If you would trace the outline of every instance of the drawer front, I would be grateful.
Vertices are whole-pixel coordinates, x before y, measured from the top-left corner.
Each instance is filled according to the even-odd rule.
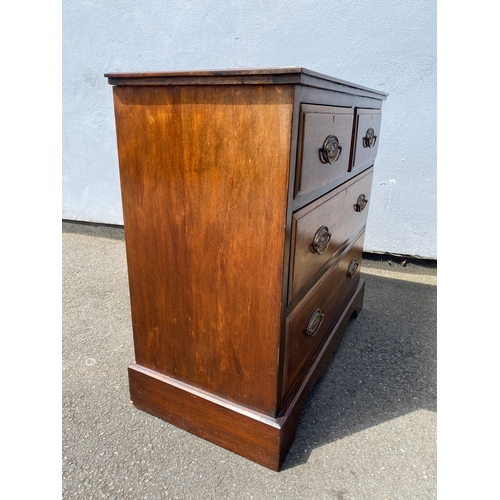
[[[304,304],[300,305],[289,316],[286,323],[287,353],[287,362],[285,366],[283,393],[286,397],[297,382],[320,345],[325,336],[341,314],[345,306],[352,295],[359,280],[364,240],[364,230],[349,250]]]
[[[350,170],[365,168],[372,165],[377,154],[379,144],[380,136],[381,114],[381,110],[363,109],[356,109],[355,118],[355,128],[351,166]]]
[[[295,196],[296,198],[309,193],[330,183],[348,172],[352,134],[352,127],[354,112],[352,108],[342,108],[327,106],[301,104],[301,114]]]
[[[292,242],[288,300],[289,305],[318,276],[333,257],[341,251],[348,240],[365,224],[367,219],[373,174],[373,169],[371,168],[364,173],[343,185],[295,213],[292,218]]]

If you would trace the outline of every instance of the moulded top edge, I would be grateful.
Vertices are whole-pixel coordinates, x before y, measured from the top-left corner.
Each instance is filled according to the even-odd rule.
[[[125,77],[129,78],[133,77],[137,78],[150,77],[157,77],[162,76],[166,77],[187,76],[198,76],[249,75],[263,75],[297,73],[307,71],[300,67],[292,66],[288,67],[260,68],[236,68],[214,69],[192,70],[159,71],[149,72],[130,72],[108,73],[103,76],[110,77]]]
[[[365,91],[375,94],[381,99],[385,99],[389,94],[300,67],[291,66],[289,67],[255,68],[237,68],[175,71],[107,73],[103,75],[108,78],[108,82],[112,85],[129,84],[146,84],[150,83],[161,84],[192,84],[215,83],[219,84],[230,83],[254,83],[281,84],[285,83],[300,84],[329,89],[332,84]]]

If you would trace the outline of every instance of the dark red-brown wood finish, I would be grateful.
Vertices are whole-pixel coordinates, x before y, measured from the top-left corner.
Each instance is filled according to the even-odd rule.
[[[364,283],[359,277],[375,154],[379,144],[380,110],[385,94],[300,68],[274,68],[270,69],[203,71],[106,75],[113,90],[135,353],[135,361],[129,367],[131,400],[139,408],[272,469],[278,471],[292,443],[298,417],[312,387],[325,370],[351,316],[362,309]]]
[[[293,88],[280,86],[182,87],[145,87],[115,87],[117,131],[136,359],[136,363],[269,415],[276,415],[276,389],[278,373],[276,354],[279,349],[283,268],[284,227],[286,222],[288,170]]]
[[[373,168],[369,168],[360,175],[345,183],[294,213],[292,217],[292,241],[291,245],[292,261],[290,268],[289,297],[289,308],[294,305],[313,282],[318,273],[321,273],[325,266],[330,266],[332,260],[351,242],[349,241],[366,223],[368,211],[368,201],[367,194],[371,191]],[[324,249],[314,249],[315,236],[322,230],[329,235],[328,244]],[[358,200],[363,196],[366,203],[358,208]]]

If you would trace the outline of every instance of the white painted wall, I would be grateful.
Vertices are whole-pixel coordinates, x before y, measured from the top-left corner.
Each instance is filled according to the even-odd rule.
[[[247,67],[300,66],[389,93],[383,107],[382,129],[365,244],[366,251],[437,258],[436,219],[436,2],[423,0],[336,0],[285,0],[263,1],[235,0],[204,2],[200,0],[99,0],[64,0],[63,5],[63,219],[123,224],[111,88],[102,74],[109,72],[158,71]]]

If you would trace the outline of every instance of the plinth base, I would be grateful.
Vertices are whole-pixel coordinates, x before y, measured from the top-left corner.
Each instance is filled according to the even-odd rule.
[[[352,315],[357,315],[362,308],[364,293],[364,281],[360,280],[358,287],[336,324],[327,336],[318,353],[278,417],[274,418],[249,409],[134,363],[128,367],[131,398],[133,404],[138,408],[259,464],[275,471],[279,470],[294,440],[297,424],[308,395],[317,381],[326,371],[333,355],[338,346]]]

